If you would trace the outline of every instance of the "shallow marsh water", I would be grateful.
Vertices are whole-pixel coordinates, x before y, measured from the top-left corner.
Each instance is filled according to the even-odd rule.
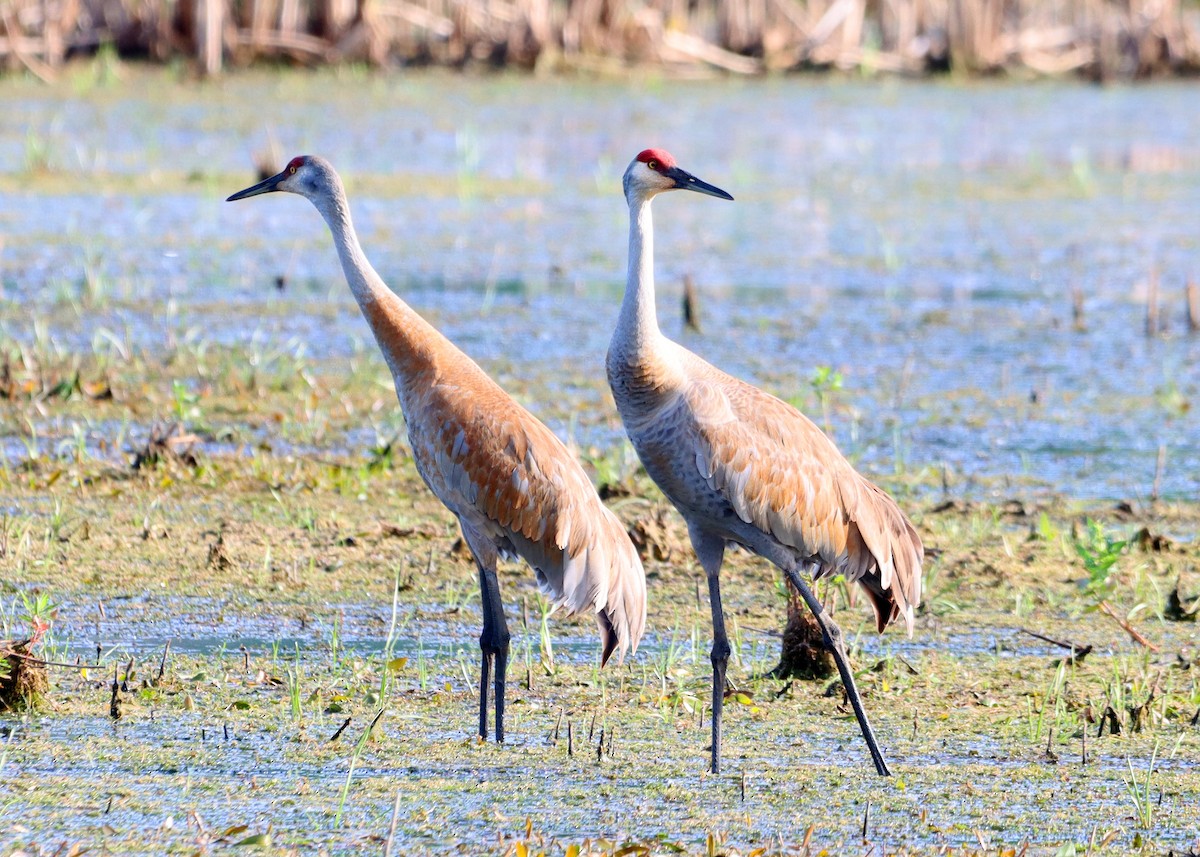
[[[1197,626],[1163,619],[1166,592],[1200,593],[1196,499],[1200,338],[1183,332],[1182,278],[1197,275],[1200,149],[1193,87],[958,86],[818,81],[609,83],[336,73],[238,76],[203,88],[128,69],[106,86],[81,66],[57,89],[0,80],[0,331],[6,351],[111,387],[112,396],[30,396],[0,406],[0,638],[21,632],[22,596],[45,591],[58,606],[48,651],[63,660],[102,661],[86,673],[58,671],[46,710],[0,719],[0,855],[77,844],[118,853],[212,853],[270,829],[275,853],[381,853],[398,792],[397,852],[611,852],[630,844],[658,853],[688,852],[851,853],[1154,853],[1198,847]],[[552,617],[554,674],[544,668],[536,594],[527,570],[508,565],[501,580],[515,636],[506,747],[473,741],[479,596],[450,519],[416,481],[402,444],[386,449],[403,425],[317,213],[295,197],[222,202],[245,184],[270,128],[285,157],[304,151],[328,155],[346,176],[363,244],[385,279],[583,452],[597,478],[635,492],[613,505],[631,523],[662,501],[632,467],[602,376],[602,358],[623,286],[626,224],[619,174],[636,150],[659,144],[738,202],[675,194],[656,201],[662,326],[719,364],[803,405],[863,467],[899,492],[931,549],[916,638],[875,634],[860,614],[842,608],[871,713],[897,777],[874,778],[850,716],[816,684],[754,678],[775,664],[783,609],[772,574],[738,554],[722,579],[738,649],[722,776],[705,775],[708,613],[678,519],[666,518],[671,541],[647,565],[654,601],[644,648],[626,666],[598,672],[590,623]],[[1100,517],[1112,535],[1166,534],[1168,549],[1123,552],[1114,602],[1163,649],[1151,655],[1090,607],[1073,541],[1085,517]],[[156,423],[175,418],[200,436],[198,460],[129,468]],[[1020,630],[1025,627],[1096,649],[1057,684],[1056,648]],[[677,307],[683,274],[698,283],[704,334],[682,333]],[[1160,267],[1165,335],[1143,336],[1147,276]],[[383,702],[378,736],[363,749],[343,811],[338,808],[355,741]],[[109,721],[109,681],[133,659],[135,673],[117,722]],[[1154,755],[1152,824],[1140,826],[1133,790]],[[809,380],[820,365],[844,375],[826,416]],[[591,720],[617,736],[613,754],[597,762]],[[1161,504],[1147,504],[1160,445],[1167,448]],[[1123,733],[1095,737],[1105,704],[1119,711]],[[1085,331],[1073,330],[1071,289],[1085,294]],[[174,640],[164,677],[151,683],[165,640]],[[391,647],[393,578],[402,580]]]
[[[709,836],[723,853],[1009,853],[1057,854],[1067,845],[1111,854],[1184,851],[1200,834],[1193,808],[1200,797],[1197,666],[1197,625],[1164,621],[1161,596],[1176,580],[1197,595],[1197,546],[1184,542],[1122,555],[1113,602],[1124,612],[1142,602],[1135,620],[1162,651],[1150,654],[1089,608],[1067,531],[1086,515],[1104,518],[1109,532],[1194,532],[1200,512],[1193,504],[1142,510],[1131,519],[1054,502],[1016,514],[995,508],[910,506],[931,553],[916,637],[876,636],[860,610],[840,609],[872,716],[897,776],[887,781],[873,776],[850,714],[817,683],[757,679],[777,658],[782,606],[770,571],[737,552],[722,577],[736,654],[730,673],[739,693],[727,705],[726,769],[718,778],[707,775],[708,609],[698,596],[701,574],[669,519],[668,557],[646,564],[652,592],[650,632],[629,664],[600,671],[590,622],[551,617],[554,672],[547,671],[534,583],[524,567],[504,565],[501,583],[514,633],[506,746],[473,740],[479,611],[470,562],[454,545],[453,521],[418,484],[408,461],[353,472],[321,462],[262,451],[131,471],[93,458],[8,468],[0,637],[21,632],[22,593],[48,592],[59,606],[46,654],[94,667],[57,671],[46,707],[35,715],[3,717],[4,854],[76,844],[121,853],[195,853],[271,833],[274,853],[379,853],[399,793],[396,845],[402,852],[562,853],[571,846],[606,855],[633,844],[654,853],[707,853]],[[1025,627],[1096,649],[1082,664],[1058,671],[1061,651],[1019,629]],[[375,738],[362,750],[344,808],[338,808],[355,744],[379,705],[387,706]],[[1141,830],[1128,786],[1149,769],[1153,822]],[[115,722],[109,717],[110,682],[134,669]],[[1122,734],[1096,736],[1097,719],[1108,704],[1119,712]],[[596,761],[599,729],[615,749]],[[56,509],[25,513],[49,492]],[[166,638],[173,640],[163,677],[157,678]],[[400,580],[393,620],[391,589]]]
[[[721,365],[810,405],[813,368],[829,365],[845,377],[832,427],[844,449],[877,473],[902,465],[942,469],[961,492],[1014,475],[1073,496],[1137,498],[1150,493],[1160,446],[1168,456],[1159,487],[1164,496],[1195,497],[1200,441],[1196,412],[1200,336],[1184,335],[1183,281],[1197,276],[1200,150],[1194,88],[1182,84],[1118,90],[1055,84],[1027,86],[779,81],[691,83],[647,80],[632,84],[340,74],[237,77],[203,88],[127,71],[127,82],[97,87],[82,69],[73,83],[52,91],[8,80],[0,136],[3,312],[0,334],[30,341],[30,317],[42,319],[43,336],[86,352],[102,327],[151,352],[179,336],[302,350],[316,361],[364,350],[364,328],[346,291],[321,218],[298,198],[268,198],[226,205],[224,195],[251,182],[251,156],[277,139],[281,158],[300,152],[325,153],[346,176],[364,247],[387,281],[564,432],[608,448],[621,440],[602,386],[602,358],[623,285],[627,226],[619,175],[632,154],[649,144],[668,147],[695,173],[734,192],[736,203],[675,194],[656,202],[661,317],[668,334],[679,335],[680,279],[690,273],[699,287],[705,332],[688,343]],[[1154,266],[1160,271],[1164,336],[1146,339],[1144,294]],[[1072,329],[1072,288],[1083,292],[1085,332]],[[96,304],[74,319],[60,304],[82,293]]]

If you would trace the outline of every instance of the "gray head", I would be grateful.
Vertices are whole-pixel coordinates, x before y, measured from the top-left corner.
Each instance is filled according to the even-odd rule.
[[[689,190],[729,200],[734,199],[729,193],[699,179],[677,166],[675,159],[663,149],[646,149],[637,155],[624,173],[623,184],[626,199],[631,202],[637,199],[648,199],[661,192],[678,189]]]
[[[275,191],[296,193],[309,199],[320,209],[324,210],[322,204],[333,201],[344,195],[340,178],[330,163],[319,156],[299,156],[292,159],[280,173],[257,184],[229,196],[226,201],[233,201]]]

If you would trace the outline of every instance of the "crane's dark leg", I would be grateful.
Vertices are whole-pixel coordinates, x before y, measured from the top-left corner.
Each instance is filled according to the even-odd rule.
[[[496,717],[495,730],[496,741],[501,744],[504,739],[503,721],[505,694],[505,682],[510,636],[505,617],[496,573],[497,553],[491,541],[464,526],[463,533],[476,561],[481,594],[483,625],[480,640],[482,659],[480,685],[479,736],[486,741],[488,734],[488,694],[489,674],[494,666],[494,688]]]
[[[484,612],[485,618],[484,628],[480,638],[480,644],[482,653],[481,666],[481,674],[479,692],[479,721],[478,732],[481,739],[486,741],[488,734],[488,697],[489,673],[492,662],[492,658],[488,651],[488,631],[487,612],[485,608]],[[481,588],[482,592],[482,578],[483,572],[480,568]]]
[[[689,528],[689,534],[698,558],[707,576],[713,625],[713,645],[710,656],[713,670],[711,738],[711,770],[713,774],[719,773],[722,730],[721,726],[726,672],[731,649],[727,637],[720,594],[719,574],[723,559],[725,543],[723,538]]]
[[[825,644],[833,655],[844,687],[849,698],[879,775],[890,776],[890,772],[883,757],[872,728],[869,722],[848,663],[848,658],[844,645],[842,631],[805,582],[792,563],[783,566],[783,570],[806,603],[822,630]]]
[[[483,657],[480,692],[480,736],[487,739],[487,687],[489,661],[494,663],[495,727],[495,738],[498,744],[504,741],[504,724],[505,684],[510,635],[503,609],[494,562],[489,568],[479,567],[479,573],[484,621],[484,627],[479,640]]]

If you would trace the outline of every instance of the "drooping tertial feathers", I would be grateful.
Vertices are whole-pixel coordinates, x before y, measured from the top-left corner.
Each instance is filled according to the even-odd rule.
[[[890,496],[859,475],[825,435],[794,407],[721,371],[660,333],[654,301],[652,198],[665,190],[686,189],[730,200],[732,196],[682,170],[668,153],[648,148],[632,160],[622,180],[630,212],[628,283],[607,357],[607,375],[626,430],[646,470],[685,518],[694,548],[708,578],[714,629],[711,769],[719,771],[722,705],[729,648],[720,597],[719,574],[726,545],[736,543],[766,558],[781,568],[812,610],[834,657],[879,773],[888,771],[858,696],[838,627],[802,579],[805,570],[815,578],[840,572],[867,591],[881,632],[896,617],[902,617],[910,634],[920,597],[923,549],[917,533]]]
[[[534,568],[540,587],[554,603],[573,613],[593,612],[601,632],[603,661],[636,649],[645,625],[645,581],[640,560],[622,525],[601,501],[578,462],[556,436],[490,379],[483,370],[390,290],[366,259],[354,230],[342,182],[330,164],[317,156],[294,157],[280,174],[228,197],[235,200],[273,191],[295,192],[310,200],[327,221],[348,283],[390,369],[404,415],[416,468],[428,486],[457,518],[477,566],[481,588],[483,620],[479,734],[487,737],[488,672],[495,665],[496,741],[503,741],[504,688],[510,637],[498,588],[495,564],[500,553],[522,557]]]

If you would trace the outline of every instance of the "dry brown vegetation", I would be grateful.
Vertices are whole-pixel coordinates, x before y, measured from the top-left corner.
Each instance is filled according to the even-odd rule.
[[[685,70],[711,67],[738,74],[759,74],[774,70],[831,69],[918,73],[951,70],[979,74],[1019,71],[1051,75],[1075,73],[1099,80],[1200,72],[1200,12],[1175,0],[878,0],[653,0],[647,4],[618,0],[214,0],[4,0],[0,5],[0,56],[9,69],[25,68],[48,79],[65,59],[110,45],[121,55],[162,61],[185,56],[207,74],[268,59],[309,65],[354,61],[379,66],[418,64],[604,70],[646,64]]]

